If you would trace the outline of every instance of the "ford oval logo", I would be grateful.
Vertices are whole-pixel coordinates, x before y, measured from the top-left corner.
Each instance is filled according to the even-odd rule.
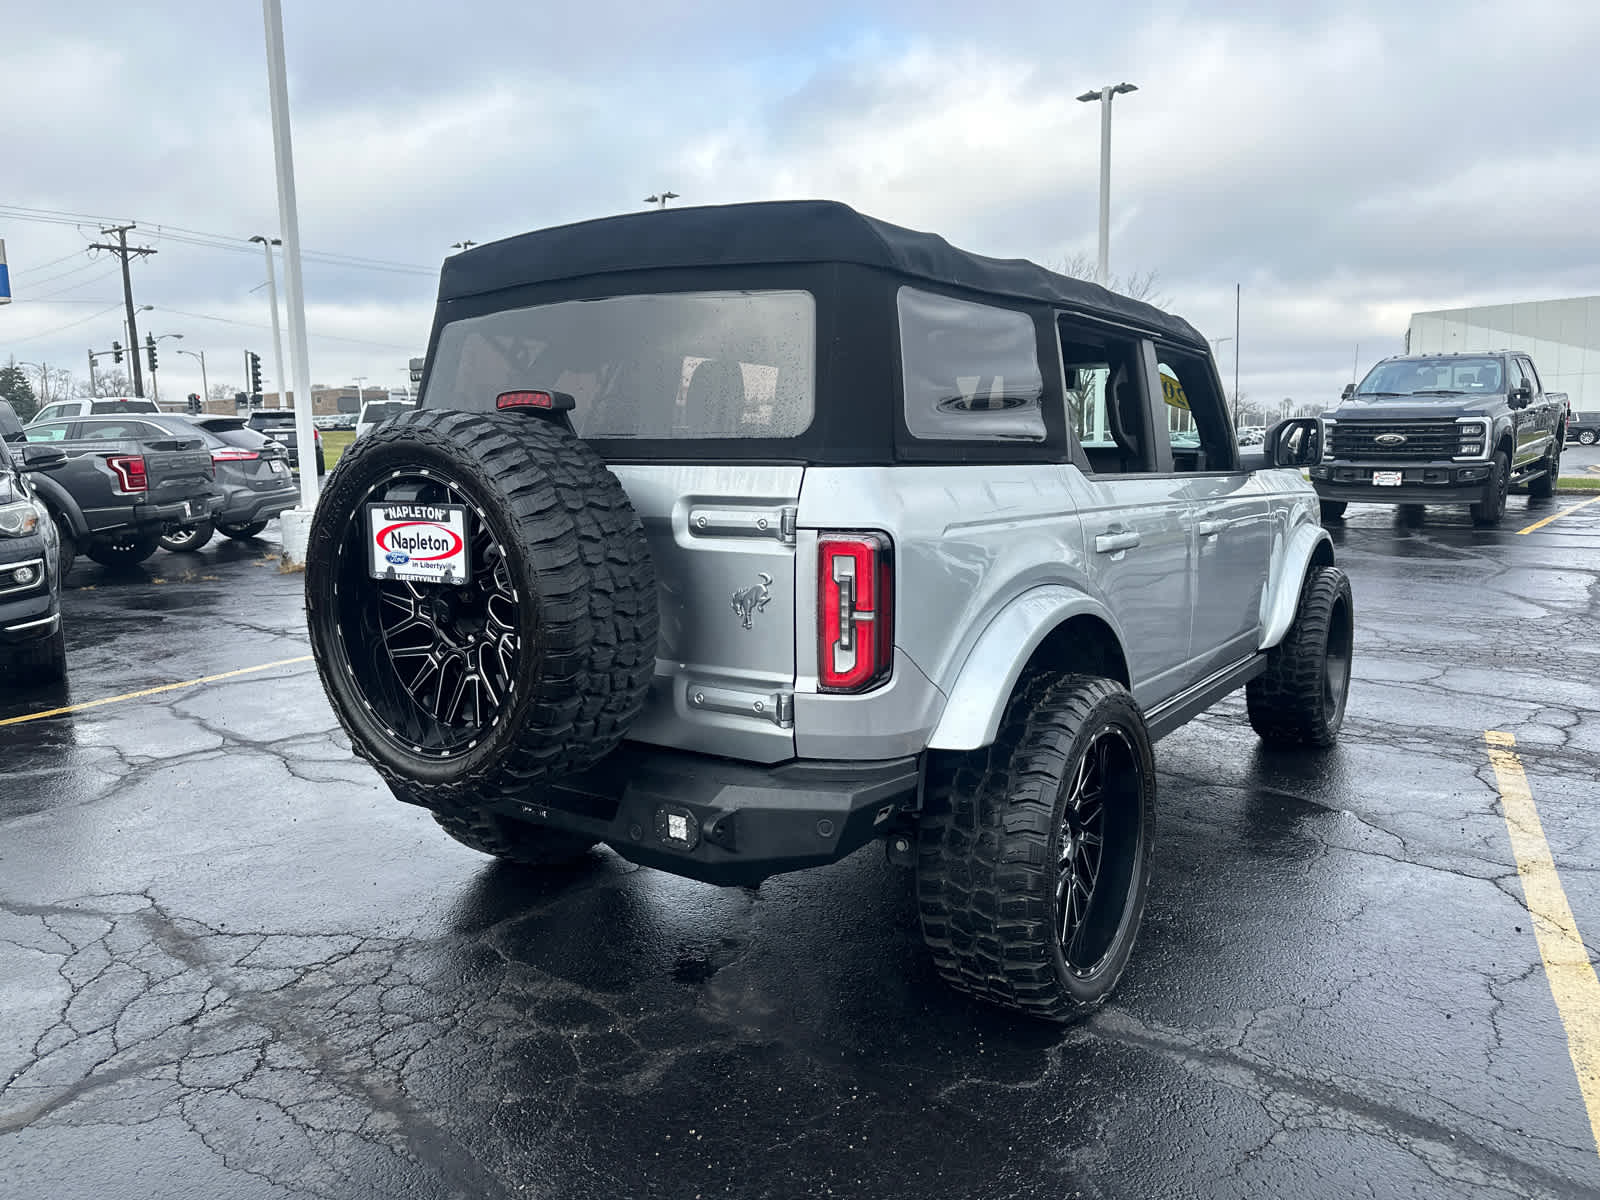
[[[395,565],[403,565],[409,561],[409,555],[403,552],[397,551],[388,551],[385,556],[388,563]]]
[[[1396,447],[1404,444],[1408,441],[1406,435],[1397,433],[1384,433],[1376,436],[1374,440],[1377,445],[1385,447]]]

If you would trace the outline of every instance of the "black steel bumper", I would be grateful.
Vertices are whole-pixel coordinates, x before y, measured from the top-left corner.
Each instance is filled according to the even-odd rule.
[[[896,815],[914,807],[920,779],[919,758],[860,763],[796,761],[774,766],[755,766],[706,756],[627,744],[595,767],[508,806],[508,813],[601,840],[631,861],[721,886],[752,884],[776,874],[827,864],[847,856],[887,829]]]
[[[1484,500],[1493,471],[1492,463],[1483,462],[1467,464],[1439,463],[1350,464],[1336,463],[1313,466],[1310,473],[1313,485],[1321,500],[1398,504],[1471,504]],[[1403,479],[1399,485],[1376,485],[1372,482],[1374,471],[1397,471],[1402,471]]]

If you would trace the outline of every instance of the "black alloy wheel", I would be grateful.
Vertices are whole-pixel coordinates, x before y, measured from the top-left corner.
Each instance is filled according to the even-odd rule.
[[[159,535],[124,531],[90,542],[84,551],[88,557],[104,566],[117,568],[134,566],[152,556],[159,547]]]
[[[438,472],[396,472],[367,490],[349,535],[343,540],[336,569],[340,617],[338,631],[358,692],[396,746],[423,757],[446,758],[477,745],[502,715],[512,695],[520,652],[516,591],[506,564],[501,535],[459,484]],[[366,503],[465,505],[469,511],[467,538],[469,582],[462,586],[371,578],[367,570]]]
[[[1057,879],[1055,892],[1058,948],[1067,969],[1081,979],[1090,979],[1101,969],[1118,933],[1139,846],[1137,816],[1145,784],[1141,759],[1124,727],[1109,723],[1096,732],[1084,750],[1063,798],[1056,844]]]
[[[1476,525],[1485,528],[1497,526],[1503,518],[1509,493],[1511,468],[1509,456],[1503,451],[1495,451],[1492,462],[1492,474],[1483,500],[1471,506],[1471,515]]]
[[[231,539],[238,540],[247,540],[256,536],[266,528],[267,522],[263,521],[255,521],[249,523],[237,525],[229,524],[218,524],[216,528],[218,532]]]
[[[1536,499],[1549,499],[1555,495],[1559,481],[1561,459],[1564,443],[1564,434],[1553,441],[1545,462],[1544,473],[1529,484],[1529,495]]]

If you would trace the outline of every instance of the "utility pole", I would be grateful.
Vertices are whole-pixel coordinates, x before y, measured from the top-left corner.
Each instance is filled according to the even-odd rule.
[[[129,264],[130,258],[147,256],[157,252],[151,247],[128,247],[126,234],[137,226],[130,224],[111,228],[102,228],[101,233],[107,237],[114,235],[118,238],[118,244],[94,243],[88,248],[108,250],[120,257],[125,296],[126,319],[128,326],[129,343],[134,352],[132,367],[135,396],[140,398],[144,396],[141,366],[137,354],[136,310],[133,302]]]
[[[1236,426],[1238,421],[1239,397],[1239,346],[1241,285],[1236,282],[1236,332],[1234,338],[1235,369],[1234,394],[1234,415]]]

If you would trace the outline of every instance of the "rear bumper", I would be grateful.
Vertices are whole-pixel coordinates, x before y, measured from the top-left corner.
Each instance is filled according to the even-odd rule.
[[[216,524],[240,525],[269,520],[296,506],[301,499],[297,484],[287,489],[264,493],[240,492],[228,497],[226,507],[215,513],[213,520]]]
[[[1398,504],[1471,504],[1484,499],[1493,469],[1491,463],[1458,464],[1444,463],[1354,465],[1337,463],[1316,466],[1311,469],[1312,482],[1320,500]],[[1378,486],[1371,482],[1374,471],[1400,470],[1403,474],[1402,484]]]
[[[918,757],[859,763],[798,760],[776,766],[755,766],[706,756],[629,744],[592,768],[508,806],[508,813],[601,840],[631,861],[717,885],[749,885],[776,874],[828,864],[847,856],[887,829],[896,815],[914,806],[921,776]]]

